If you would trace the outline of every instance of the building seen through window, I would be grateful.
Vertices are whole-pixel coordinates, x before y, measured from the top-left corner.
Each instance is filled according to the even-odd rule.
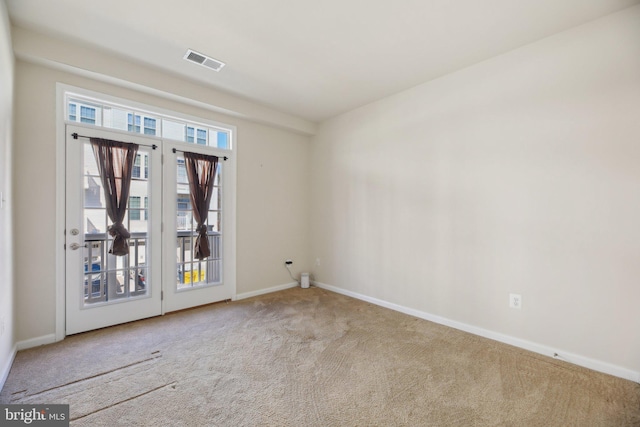
[[[153,112],[136,111],[136,109],[118,105],[111,105],[106,102],[69,94],[66,103],[66,119],[70,122],[75,122],[134,133],[159,137],[213,147],[225,150],[231,150],[230,130],[222,127],[211,126],[165,116],[159,113]]]

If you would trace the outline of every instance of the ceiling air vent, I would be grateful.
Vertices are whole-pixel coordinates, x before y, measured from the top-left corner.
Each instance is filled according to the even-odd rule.
[[[194,51],[189,48],[184,56],[184,59],[197,64],[211,69],[215,71],[220,71],[225,65],[225,63]]]

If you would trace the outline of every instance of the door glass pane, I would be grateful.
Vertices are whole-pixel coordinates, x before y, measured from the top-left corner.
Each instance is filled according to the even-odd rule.
[[[108,253],[113,238],[108,234],[108,226],[112,224],[106,212],[104,191],[91,145],[88,141],[83,144],[84,169],[85,173],[83,202],[84,232],[84,307],[90,307],[98,303],[102,304],[129,298],[135,298],[149,295],[147,260],[148,256],[150,225],[146,209],[150,195],[150,185],[148,172],[141,172],[139,177],[133,178],[131,183],[129,204],[130,208],[123,222],[131,234],[129,241],[129,255],[116,257]],[[138,151],[142,157],[149,156],[150,152],[143,149]]]
[[[176,284],[178,290],[183,290],[222,283],[221,240],[221,203],[220,174],[216,175],[214,192],[213,192],[206,223],[208,231],[208,238],[211,254],[207,259],[201,260],[194,259],[192,255],[197,234],[196,230],[197,224],[194,217],[190,198],[188,182],[183,157],[178,155],[176,166],[177,170],[176,201],[176,223],[177,227],[176,256],[177,265]],[[219,170],[222,164],[217,164]]]

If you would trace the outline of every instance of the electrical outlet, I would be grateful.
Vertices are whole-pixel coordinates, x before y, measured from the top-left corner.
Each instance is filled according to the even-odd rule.
[[[287,259],[285,262],[286,265],[290,265],[294,263],[293,262],[291,259]]]
[[[522,303],[522,299],[521,295],[517,294],[509,294],[509,306],[512,308],[521,309]]]
[[[321,265],[321,261],[320,258],[316,258],[316,263],[315,261],[316,266],[320,266]]]

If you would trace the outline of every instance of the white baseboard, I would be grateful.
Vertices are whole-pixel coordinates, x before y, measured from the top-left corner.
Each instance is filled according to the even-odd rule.
[[[18,350],[16,345],[14,345],[9,358],[6,364],[2,367],[2,371],[0,371],[0,391],[2,390],[7,379],[14,361],[16,355]]]
[[[292,282],[290,283],[276,286],[255,291],[238,294],[235,296],[234,300],[240,300],[257,296],[270,293],[292,288],[300,285],[296,282]]]
[[[18,342],[16,345],[18,351],[39,346],[49,344],[56,342],[56,333],[46,335]]]
[[[318,287],[361,300],[396,311],[477,335],[547,356],[561,360],[596,371],[608,374],[635,382],[640,384],[640,372],[635,371],[605,362],[553,348],[540,344],[496,332],[417,310],[406,307],[323,283],[314,281],[313,284]]]

